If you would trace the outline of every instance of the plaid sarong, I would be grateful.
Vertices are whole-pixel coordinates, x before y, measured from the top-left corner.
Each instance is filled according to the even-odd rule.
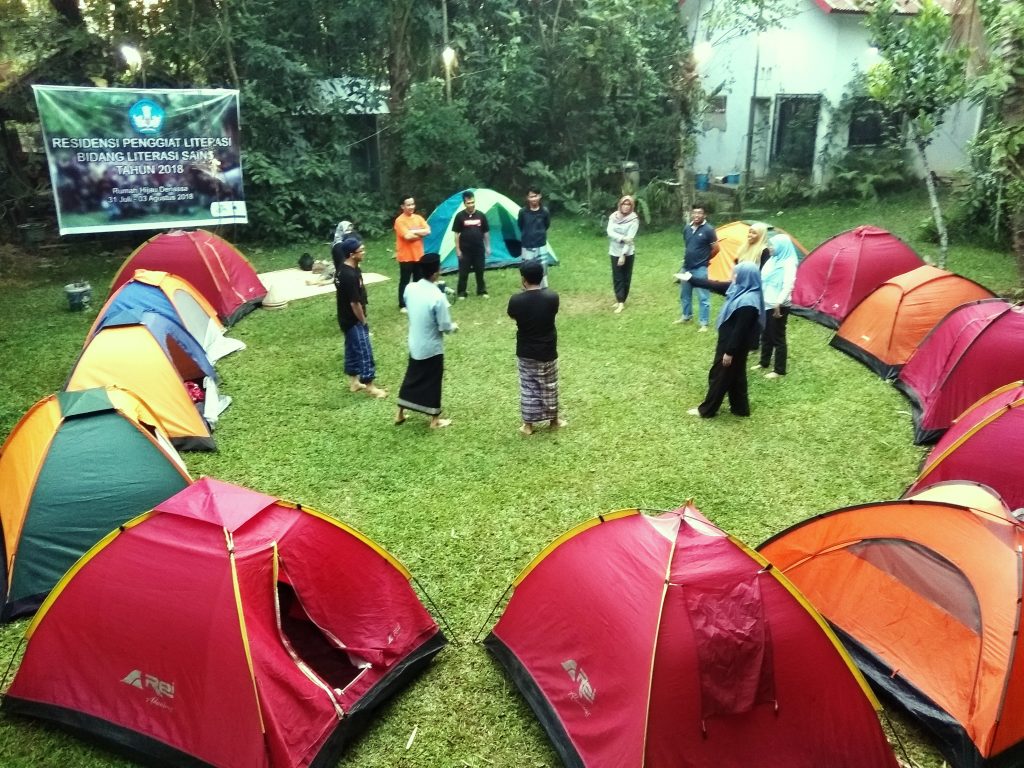
[[[521,408],[523,423],[532,424],[557,418],[558,410],[558,360],[542,361],[518,357],[518,368],[520,383]]]

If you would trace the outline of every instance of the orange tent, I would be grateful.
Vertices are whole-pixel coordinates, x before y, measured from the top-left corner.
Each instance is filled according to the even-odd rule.
[[[115,384],[138,395],[161,421],[173,443],[180,450],[216,450],[210,426],[190,398],[184,380],[202,380],[204,373],[173,339],[167,342],[171,354],[166,354],[158,341],[143,324],[106,327],[91,338],[77,360],[64,389],[69,392]],[[214,389],[207,394],[212,398],[219,397]]]
[[[734,221],[715,228],[720,248],[718,252],[709,264],[708,279],[725,282],[731,281],[733,268],[736,263],[739,250],[746,241],[749,228],[753,221]],[[789,236],[795,246],[801,254],[800,258],[807,256],[808,250],[794,237],[783,229],[768,225],[768,234],[769,238],[779,234],[785,234]]]
[[[832,624],[872,684],[885,691],[934,733],[944,753],[955,768],[979,768],[990,765],[1021,765],[1024,750],[1024,638],[1019,632],[1022,594],[1021,551],[1024,546],[1024,526],[1010,514],[998,498],[975,485],[948,484],[909,499],[853,506],[821,515],[794,526],[761,545],[760,552],[782,571]]]
[[[916,349],[918,345],[948,312],[963,303],[995,297],[988,289],[968,279],[950,272],[926,265],[889,279],[860,302],[843,321],[830,343],[834,347],[849,354],[867,365],[885,379],[894,378]]]

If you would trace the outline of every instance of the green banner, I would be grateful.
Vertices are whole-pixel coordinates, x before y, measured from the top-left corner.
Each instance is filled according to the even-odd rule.
[[[61,235],[94,232],[165,229],[248,222],[243,192],[239,129],[238,91],[228,90],[85,88],[54,86],[33,86],[41,122]]]

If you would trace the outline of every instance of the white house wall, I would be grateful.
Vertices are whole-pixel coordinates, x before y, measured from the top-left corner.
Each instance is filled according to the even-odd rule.
[[[862,15],[825,13],[811,0],[807,0],[803,11],[786,20],[784,28],[771,30],[761,34],[757,96],[771,99],[771,127],[774,131],[776,96],[783,94],[819,94],[824,98],[816,141],[813,179],[817,183],[823,179],[820,155],[827,132],[831,109],[838,105],[855,73],[865,71],[877,58],[872,52]],[[745,164],[749,104],[752,94],[756,35],[749,34],[720,45],[713,45],[711,56],[698,65],[705,89],[710,91],[725,82],[721,95],[727,96],[724,131],[713,126],[698,137],[695,170],[703,173],[709,166],[715,176],[743,170]],[[951,111],[929,150],[929,161],[938,173],[947,173],[965,165],[965,145],[977,128],[978,108],[963,105]],[[704,31],[693,17],[707,8],[708,2],[689,1],[683,9],[691,15],[689,23],[696,44],[705,39]],[[767,170],[764,158],[755,151],[752,164],[754,175],[763,176]],[[837,131],[837,139],[845,143],[846,131]]]

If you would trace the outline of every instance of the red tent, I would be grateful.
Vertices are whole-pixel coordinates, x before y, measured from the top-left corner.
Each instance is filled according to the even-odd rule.
[[[901,371],[895,384],[910,398],[914,406],[915,443],[934,442],[967,407],[996,388],[1024,377],[1024,307],[1012,305],[1001,299],[987,299],[962,305],[952,310],[922,342]]]
[[[116,274],[111,289],[111,295],[123,284],[132,279],[137,269],[161,271],[181,277],[189,283],[211,304],[226,325],[232,325],[258,305],[266,295],[266,291],[252,266],[242,253],[225,240],[206,230],[186,231],[177,230],[156,235],[145,242],[131,254]]]
[[[952,480],[964,480],[984,484],[997,492],[1011,509],[1024,508],[1024,473],[1020,470],[1024,462],[1024,380],[1006,385],[990,393],[964,411],[940,439],[925,461],[918,477],[907,494],[938,482]]]
[[[332,764],[357,723],[442,648],[444,637],[411,588],[409,572],[377,545],[349,528],[317,512],[218,481],[204,479],[111,534],[84,556],[56,586],[28,629],[25,657],[4,701],[4,708],[53,720],[128,750],[144,762],[247,768],[277,768]]]
[[[861,226],[838,235],[818,246],[799,265],[792,301],[794,313],[807,317],[828,327],[837,328],[850,311],[863,299],[888,279],[923,265],[923,261],[907,244],[887,231],[871,226]]]
[[[578,526],[547,547],[514,582],[514,594],[485,644],[509,673],[541,721],[566,766],[597,768],[699,768],[828,766],[832,768],[894,768],[897,764],[876,717],[877,702],[832,632],[789,582],[761,557],[710,523],[691,505],[653,518],[633,509],[605,515]]]
[[[988,289],[962,276],[927,265],[889,279],[870,294],[849,313],[830,342],[832,346],[858,359],[886,379],[894,379],[921,342],[946,314],[961,304],[994,297]]]

